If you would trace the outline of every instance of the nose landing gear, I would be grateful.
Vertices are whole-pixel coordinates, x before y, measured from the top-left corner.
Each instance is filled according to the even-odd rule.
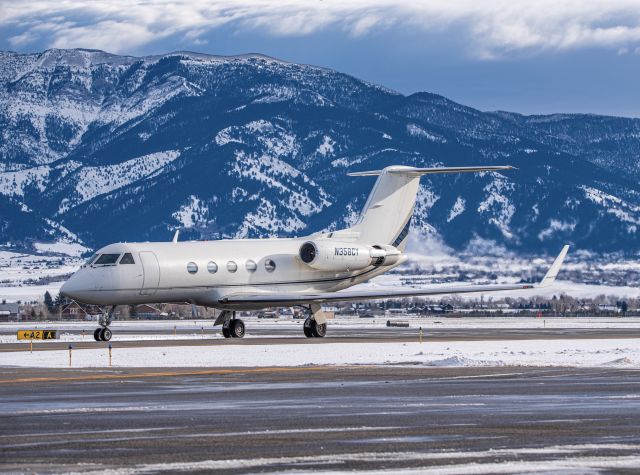
[[[104,313],[100,318],[99,322],[100,328],[97,328],[94,332],[94,339],[97,341],[110,341],[112,335],[112,331],[108,327],[112,321],[112,317],[116,306],[114,305],[109,309],[108,313]]]
[[[235,317],[236,312],[224,311],[219,318],[220,320],[221,316],[224,320],[222,326],[222,333],[225,338],[240,338],[244,337],[245,333],[245,326],[243,321]]]

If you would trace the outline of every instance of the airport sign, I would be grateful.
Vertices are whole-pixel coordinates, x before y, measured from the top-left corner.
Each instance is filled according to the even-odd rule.
[[[57,330],[17,330],[17,340],[51,340],[60,338]]]

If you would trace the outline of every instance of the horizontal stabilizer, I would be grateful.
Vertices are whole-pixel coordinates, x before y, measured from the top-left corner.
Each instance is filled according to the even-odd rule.
[[[471,173],[491,171],[498,171],[513,170],[517,168],[508,165],[506,166],[484,166],[462,167],[448,167],[426,168],[419,168],[403,166],[391,166],[381,170],[354,172],[347,173],[348,176],[376,176],[380,175],[384,172],[392,174],[403,175],[411,177],[416,177],[428,174],[462,173]]]

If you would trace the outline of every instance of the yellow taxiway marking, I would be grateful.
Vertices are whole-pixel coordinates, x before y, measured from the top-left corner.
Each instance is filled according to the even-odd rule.
[[[319,371],[332,369],[336,369],[336,366],[306,366],[304,367],[281,367],[222,369],[200,370],[172,371],[135,373],[131,374],[101,374],[77,376],[65,377],[37,377],[0,380],[0,384],[5,384],[35,382],[57,382],[80,381],[106,380],[119,379],[129,379],[153,377],[167,377],[186,376],[209,375],[241,374],[246,373],[274,373]],[[349,366],[340,366],[341,370]]]

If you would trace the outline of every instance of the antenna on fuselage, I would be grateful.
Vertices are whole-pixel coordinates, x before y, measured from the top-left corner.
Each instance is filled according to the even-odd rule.
[[[172,240],[173,243],[177,243],[178,241],[179,234],[179,230],[176,230],[176,231]]]

